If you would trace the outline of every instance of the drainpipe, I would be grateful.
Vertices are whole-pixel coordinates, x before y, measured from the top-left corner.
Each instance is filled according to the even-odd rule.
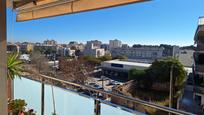
[[[7,104],[8,103],[7,100],[7,60],[6,47],[7,43],[6,38],[6,0],[0,0],[0,92],[1,90],[0,97],[0,114],[3,115],[8,115]]]

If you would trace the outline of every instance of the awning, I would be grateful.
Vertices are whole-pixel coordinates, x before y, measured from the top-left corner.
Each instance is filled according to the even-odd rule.
[[[81,12],[94,10],[106,8],[123,5],[134,3],[149,1],[151,0],[12,0],[12,5],[13,9],[17,12],[17,21],[21,21],[32,20],[36,19],[49,17],[67,14],[77,13]]]

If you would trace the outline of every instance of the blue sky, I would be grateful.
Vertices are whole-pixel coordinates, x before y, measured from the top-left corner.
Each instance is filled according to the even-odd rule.
[[[41,42],[47,39],[54,39],[61,43],[67,43],[70,41],[76,41],[85,43],[88,40],[94,40],[96,39],[106,43],[111,39],[118,39],[125,43],[130,45],[137,44],[144,44],[149,45],[166,44],[179,45],[181,46],[194,44],[193,38],[197,27],[198,17],[200,16],[204,16],[204,0],[152,0],[154,1],[124,6],[95,11],[87,12],[44,19],[24,22],[15,22],[15,13],[8,9],[8,28],[8,41],[18,41]]]

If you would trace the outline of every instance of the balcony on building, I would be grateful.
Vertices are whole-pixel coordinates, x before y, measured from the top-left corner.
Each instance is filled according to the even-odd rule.
[[[198,27],[196,31],[194,39],[196,44],[197,44],[196,52],[197,51],[204,51],[204,17],[200,18],[199,17]]]
[[[199,20],[198,25],[204,25],[204,16],[202,17],[200,17]]]
[[[195,68],[195,73],[198,74],[204,74],[204,53],[195,52],[194,54]]]

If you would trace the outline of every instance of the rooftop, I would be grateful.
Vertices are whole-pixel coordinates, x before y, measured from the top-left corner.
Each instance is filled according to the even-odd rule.
[[[152,64],[142,63],[135,62],[125,61],[115,60],[111,60],[109,61],[105,61],[105,63],[115,63],[124,65],[135,66],[148,67]]]
[[[133,66],[142,67],[146,67],[147,68],[151,66],[151,64],[145,63],[134,62],[128,61],[112,60],[108,61],[105,61],[105,63],[112,63],[126,65]],[[193,72],[192,71],[192,68],[188,67],[184,67],[185,70],[189,73]]]

